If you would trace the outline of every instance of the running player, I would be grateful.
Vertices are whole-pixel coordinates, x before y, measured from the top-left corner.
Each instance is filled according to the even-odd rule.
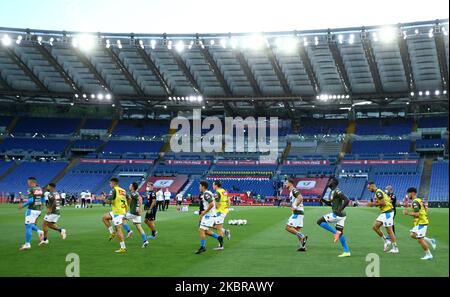
[[[225,235],[229,239],[231,239],[231,234],[230,230],[223,228],[224,221],[229,211],[230,204],[226,190],[222,188],[222,183],[218,180],[213,181],[213,187],[215,191],[215,199],[217,211],[216,215],[214,228],[217,230],[218,235],[223,237]],[[223,250],[223,244],[215,248],[215,250]]]
[[[393,232],[392,226],[394,225],[393,218],[393,207],[390,199],[388,195],[382,190],[377,188],[376,184],[373,181],[369,182],[367,187],[370,192],[374,193],[375,202],[369,202],[368,205],[370,208],[375,206],[380,208],[381,214],[377,218],[373,226],[373,229],[377,234],[383,240],[384,244],[384,251],[391,253],[397,253],[399,252],[396,241],[396,238]],[[389,240],[379,228],[383,225],[386,229],[390,238]],[[392,247],[389,251],[389,247],[392,243]]]
[[[60,233],[61,238],[64,240],[66,239],[66,230],[58,227],[57,223],[60,217],[61,200],[60,194],[56,190],[56,184],[51,183],[47,186],[47,190],[49,193],[48,197],[47,212],[46,216],[44,218],[43,226],[44,236],[43,240],[39,244],[39,246],[46,245],[49,243],[48,236],[48,227]]]
[[[200,247],[195,254],[200,254],[206,251],[206,234],[218,240],[220,246],[223,246],[223,237],[209,230],[209,229],[213,227],[215,222],[216,208],[213,193],[208,190],[208,181],[201,181],[199,187],[200,192],[202,197],[201,202],[204,210],[200,214],[200,224],[199,231],[200,243]]]
[[[330,198],[329,202],[321,198],[321,202],[327,205],[332,207],[332,212],[320,218],[317,222],[318,225],[334,234],[334,242],[340,241],[344,251],[337,257],[347,257],[351,256],[349,249],[347,245],[345,236],[343,235],[343,231],[346,218],[346,214],[344,210],[348,205],[350,201],[342,191],[337,187],[339,183],[336,178],[331,178],[327,185],[331,191]],[[331,223],[336,223],[336,227],[335,229],[328,224]]]
[[[43,191],[37,184],[36,177],[28,177],[27,183],[29,188],[27,192],[28,200],[25,204],[20,203],[18,207],[19,210],[23,208],[23,207],[27,207],[26,215],[25,220],[25,244],[18,250],[23,251],[32,248],[30,243],[32,235],[32,230],[38,233],[40,241],[42,241],[44,236],[44,232],[40,230],[36,225],[38,219],[41,213],[41,209],[42,205],[45,201],[43,195]]]
[[[177,211],[181,211],[182,207],[183,195],[183,193],[181,192],[176,195],[176,207]]]
[[[139,185],[134,181],[129,187],[130,193],[127,200],[128,200],[129,210],[126,214],[125,218],[132,221],[141,235],[143,242],[142,248],[146,248],[148,245],[147,237],[141,225],[141,216],[142,202],[142,198],[137,191]]]
[[[395,233],[395,222],[396,212],[397,198],[394,192],[393,193],[393,189],[392,185],[388,185],[386,188],[386,193],[389,197],[393,206],[393,212],[394,218],[393,216],[394,225],[392,226],[394,235]]]
[[[151,234],[148,238],[154,239],[156,236],[158,232],[156,229],[155,224],[156,216],[158,208],[157,209],[156,195],[154,191],[153,190],[153,182],[149,181],[146,188],[147,193],[147,197],[146,202],[144,205],[144,209],[146,212],[144,223],[150,228],[152,233]]]
[[[408,198],[412,200],[412,207],[413,211],[411,212],[405,209],[403,214],[414,217],[414,227],[410,231],[410,235],[413,239],[417,239],[419,243],[425,252],[425,256],[420,259],[424,260],[429,260],[434,259],[429,249],[427,244],[431,245],[433,249],[436,249],[436,241],[432,238],[426,237],[427,228],[429,223],[427,209],[423,203],[422,199],[417,196],[417,189],[411,186],[407,191]]]
[[[306,244],[308,236],[303,234],[301,231],[303,227],[304,214],[303,197],[299,192],[294,185],[294,179],[288,179],[286,183],[286,187],[290,190],[291,208],[292,214],[289,219],[285,226],[285,230],[297,236],[300,243],[300,247],[296,250],[298,251],[306,252]]]
[[[121,226],[128,207],[126,197],[126,191],[118,186],[119,180],[114,177],[110,179],[110,184],[111,190],[106,202],[112,205],[112,211],[103,215],[103,221],[105,225],[108,229],[110,233],[110,242],[117,234],[119,241],[120,245],[120,249],[115,251],[117,253],[125,253],[127,250],[125,244]],[[113,221],[115,229],[111,226],[111,221]]]

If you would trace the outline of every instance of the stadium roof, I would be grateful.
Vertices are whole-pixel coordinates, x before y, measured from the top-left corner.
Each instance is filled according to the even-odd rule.
[[[113,104],[117,107],[128,108],[177,110],[201,106],[217,110],[224,109],[231,114],[250,109],[262,114],[283,111],[291,117],[296,110],[307,110],[313,107],[348,109],[370,103],[374,106],[399,106],[440,103],[448,107],[448,64],[449,56],[448,19],[395,25],[284,32],[221,34],[148,34],[88,33],[10,28],[0,28],[0,103],[81,104]]]

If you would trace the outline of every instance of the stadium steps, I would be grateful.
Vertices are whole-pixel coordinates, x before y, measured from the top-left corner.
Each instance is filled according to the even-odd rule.
[[[433,159],[425,159],[423,163],[423,167],[419,191],[419,197],[428,198],[428,196],[430,191],[431,175]]]
[[[75,158],[71,160],[66,167],[53,178],[50,182],[52,182],[56,184],[78,163],[79,159],[80,158]]]
[[[8,126],[6,129],[7,133],[12,133],[17,124],[19,120],[19,116],[15,116],[12,121]]]
[[[80,123],[75,132],[76,134],[80,134],[81,129],[83,128],[87,120],[88,119],[85,118],[81,119]]]
[[[356,128],[356,121],[351,121],[348,126],[346,130],[346,135],[343,142],[340,154],[339,155],[338,161],[342,160],[342,159],[346,153],[351,153],[352,146],[351,144],[351,140],[352,136],[355,132]]]
[[[290,152],[291,148],[291,144],[292,143],[288,142],[282,154],[281,158],[280,163],[283,163],[286,159]]]
[[[108,133],[111,134],[112,134],[112,133],[114,129],[117,125],[119,121],[120,120],[117,119],[113,120],[111,125],[108,130]]]
[[[0,181],[6,177],[8,175],[14,171],[19,165],[17,162],[13,162],[15,163],[5,172],[3,173],[5,174],[0,175]]]
[[[418,127],[418,122],[416,121],[414,121],[412,128],[412,132],[416,132]]]

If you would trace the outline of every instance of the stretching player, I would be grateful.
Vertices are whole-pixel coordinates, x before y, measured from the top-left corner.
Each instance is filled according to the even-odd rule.
[[[393,218],[393,208],[390,197],[380,189],[378,189],[374,182],[369,182],[367,187],[370,192],[374,193],[375,202],[369,202],[367,206],[371,207],[375,206],[380,208],[381,214],[377,218],[373,226],[373,229],[377,234],[383,240],[384,244],[384,251],[391,253],[397,253],[399,252],[396,241],[396,238],[393,232],[392,226],[394,225]],[[386,229],[390,239],[387,238],[379,228],[383,225]],[[389,247],[392,243],[392,247],[389,251]]]
[[[119,180],[114,177],[110,179],[110,184],[111,190],[106,202],[112,205],[112,211],[103,215],[103,221],[105,225],[108,229],[110,233],[110,242],[117,234],[119,241],[120,245],[120,249],[115,251],[117,253],[125,253],[127,250],[125,244],[121,226],[128,207],[126,197],[126,191],[118,186]],[[113,221],[115,229],[111,226],[111,221]]]
[[[200,254],[206,251],[206,234],[218,240],[220,246],[223,246],[223,237],[209,230],[209,228],[214,227],[216,211],[215,202],[213,195],[213,193],[208,190],[208,181],[201,181],[199,187],[200,192],[202,196],[201,202],[203,205],[204,210],[200,214],[200,224],[199,231],[200,243],[200,247],[195,254]]]
[[[129,206],[129,210],[126,214],[125,219],[132,221],[141,235],[143,242],[142,248],[146,248],[148,245],[147,237],[141,225],[141,214],[142,202],[142,198],[137,191],[139,185],[134,181],[129,187],[130,193],[128,197],[127,196],[127,201]]]
[[[215,199],[217,206],[217,210],[214,227],[217,231],[218,235],[222,237],[225,235],[229,239],[231,238],[231,234],[230,230],[223,228],[224,221],[229,211],[229,201],[226,190],[222,188],[221,182],[218,180],[213,181],[213,187],[215,191]],[[215,250],[224,250],[223,244],[215,248]]]
[[[47,186],[47,190],[49,193],[48,197],[47,212],[46,216],[44,218],[43,226],[44,236],[43,240],[39,244],[39,246],[47,245],[49,243],[48,236],[48,227],[60,233],[61,238],[64,240],[66,239],[66,230],[58,227],[57,223],[60,217],[61,200],[60,194],[56,190],[56,184],[51,183]]]
[[[157,209],[156,195],[154,191],[153,190],[153,184],[151,181],[147,183],[146,192],[147,190],[147,199],[145,204],[144,205],[144,209],[146,212],[144,223],[149,227],[152,233],[151,234],[148,238],[154,239],[156,236],[158,232],[156,229],[155,224]]]
[[[330,200],[326,201],[322,197],[320,201],[327,205],[332,207],[332,212],[320,218],[317,222],[318,225],[334,234],[334,242],[337,242],[339,240],[343,248],[344,252],[337,257],[348,257],[351,255],[349,249],[347,245],[345,236],[343,235],[343,231],[346,218],[346,214],[344,210],[348,205],[350,201],[342,191],[337,187],[339,182],[336,178],[331,178],[327,185],[331,189]],[[336,223],[336,227],[335,229],[328,224],[331,223]]]
[[[43,191],[37,184],[35,177],[29,177],[27,181],[29,188],[27,192],[28,200],[25,204],[20,203],[18,207],[20,211],[24,207],[28,207],[26,212],[25,223],[25,244],[18,250],[23,251],[32,248],[30,243],[32,235],[32,230],[38,233],[40,241],[42,241],[44,236],[44,232],[40,230],[36,225],[38,219],[41,213],[41,205],[46,202],[43,197]]]
[[[287,179],[286,185],[290,192],[291,206],[292,214],[289,219],[285,226],[285,230],[297,236],[300,242],[300,246],[297,251],[306,252],[306,243],[309,236],[302,234],[301,230],[303,227],[304,214],[303,199],[302,195],[299,192],[294,185],[294,179]]]
[[[424,260],[429,260],[434,259],[428,247],[427,243],[432,246],[433,250],[436,249],[436,242],[434,239],[426,237],[427,228],[429,223],[427,212],[427,209],[423,203],[421,198],[417,197],[417,192],[416,188],[410,187],[407,191],[408,198],[412,200],[412,204],[413,212],[409,212],[406,208],[404,211],[404,214],[414,217],[414,227],[410,230],[410,234],[413,239],[417,239],[419,243],[425,252],[425,256],[420,259]]]

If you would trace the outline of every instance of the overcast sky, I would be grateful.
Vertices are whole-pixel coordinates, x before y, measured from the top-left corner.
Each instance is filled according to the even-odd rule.
[[[369,25],[379,25],[449,18],[449,0],[335,0],[261,0],[257,1],[241,0],[75,0],[0,0],[0,27],[9,27],[62,30],[90,32],[157,33],[211,33],[234,32],[252,32],[317,29]]]

